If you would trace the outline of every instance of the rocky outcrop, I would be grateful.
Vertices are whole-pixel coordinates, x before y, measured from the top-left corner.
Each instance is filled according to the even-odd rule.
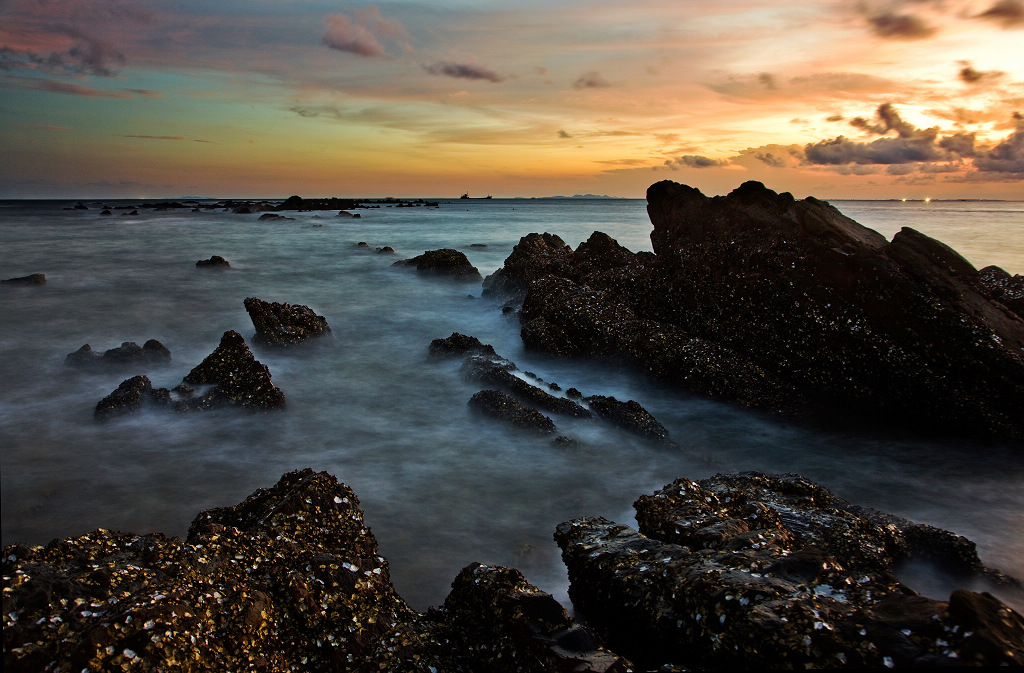
[[[134,342],[124,342],[118,347],[107,350],[101,354],[92,350],[89,344],[84,345],[76,351],[67,355],[65,359],[65,364],[75,366],[112,365],[118,366],[156,365],[169,363],[171,359],[171,353],[162,343],[155,339],[150,339],[140,347]]]
[[[257,491],[239,505],[200,512],[184,540],[156,534],[138,535],[101,530],[34,548],[15,544],[4,549],[3,635],[5,673],[57,670],[169,670],[444,671],[461,672],[568,671],[618,673],[628,669],[629,662],[601,648],[587,630],[573,623],[563,607],[512,569],[471,563],[457,576],[445,605],[421,615],[412,611],[390,585],[389,567],[363,517],[356,495],[332,476],[307,469],[284,475],[274,487]]]
[[[301,211],[324,210],[348,210],[360,207],[357,201],[350,199],[343,199],[334,197],[322,199],[309,199],[303,198],[297,195],[293,195],[280,204],[276,209],[280,211]]]
[[[46,278],[44,273],[35,273],[27,276],[11,278],[10,279],[0,280],[0,284],[15,285],[40,285],[46,283]]]
[[[200,268],[230,268],[230,264],[224,257],[217,255],[212,255],[209,259],[197,261],[195,265]]]
[[[640,531],[600,518],[583,518],[559,525],[555,536],[569,571],[570,595],[579,616],[614,649],[650,671],[660,666],[702,670],[804,668],[875,668],[913,666],[1019,664],[1024,653],[1024,619],[991,595],[957,590],[947,602],[921,597],[891,574],[898,560],[924,558],[966,578],[979,575],[1012,584],[1012,580],[981,565],[971,542],[954,534],[853,505],[797,475],[772,476],[752,474],[718,476],[697,482],[683,478],[635,502]]]
[[[117,417],[138,412],[146,405],[159,406],[167,406],[170,402],[170,393],[165,389],[154,389],[149,378],[143,375],[138,375],[124,381],[119,385],[117,389],[98,403],[94,411],[94,418],[99,421],[107,421]]]
[[[244,299],[244,305],[256,329],[256,333],[253,339],[256,344],[272,346],[290,346],[315,337],[324,336],[331,333],[327,320],[306,306],[264,301],[254,297]]]
[[[979,270],[979,277],[982,284],[989,292],[992,298],[1006,306],[1024,320],[1024,277],[1018,274],[1012,276],[1000,267],[996,266],[989,266]]]
[[[478,282],[483,279],[477,268],[472,265],[464,253],[453,249],[440,249],[436,250],[426,251],[421,255],[410,259],[397,261],[392,266],[411,266],[416,268],[418,272],[431,275],[449,277],[457,280],[471,282]]]
[[[1013,307],[1016,284],[1006,273],[979,272],[947,246],[906,227],[890,241],[815,198],[799,201],[749,181],[727,196],[710,198],[690,187],[663,181],[647,190],[654,253],[632,253],[598,231],[574,252],[550,234],[525,236],[498,272],[487,278],[485,293],[500,298],[522,298],[522,336],[526,347],[565,356],[598,355],[626,359],[661,380],[699,394],[788,415],[858,427],[879,424],[929,431],[1020,440],[1024,435],[1024,420],[1017,401],[1024,398],[1024,322]]]
[[[554,434],[556,427],[551,419],[535,409],[524,405],[510,395],[501,391],[488,389],[477,392],[470,398],[468,405],[476,411],[513,427],[543,434]]]
[[[176,404],[179,410],[208,409],[226,405],[265,411],[285,408],[285,398],[283,392],[273,384],[268,367],[254,357],[241,335],[234,331],[227,331],[223,335],[218,347],[187,375],[182,379],[185,384],[204,386],[214,386],[201,396],[180,401]]]

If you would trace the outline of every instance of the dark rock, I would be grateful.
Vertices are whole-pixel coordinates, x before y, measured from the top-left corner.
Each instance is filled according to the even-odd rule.
[[[555,424],[551,419],[534,409],[527,407],[508,394],[497,390],[483,390],[473,395],[469,401],[469,406],[478,412],[496,419],[506,424],[522,429],[545,434],[551,434],[555,432]]]
[[[248,206],[241,206],[233,209],[233,214],[252,214],[253,212],[252,208]]]
[[[613,648],[648,669],[670,664],[700,670],[779,668],[871,668],[968,663],[991,665],[1012,660],[1024,645],[1024,621],[998,600],[966,591],[946,602],[920,597],[891,574],[896,561],[921,554],[909,521],[849,504],[820,486],[795,475],[776,477],[753,473],[742,475],[721,475],[697,482],[682,478],[635,503],[640,531],[603,519],[580,519],[560,525],[555,535],[570,575],[570,596],[581,619]],[[926,554],[960,564],[967,582],[980,575],[999,579],[1000,573],[985,569],[975,555],[964,567],[961,545],[948,543],[957,536],[948,533]],[[979,624],[995,647],[973,640],[966,623]]]
[[[301,211],[322,210],[347,210],[357,208],[359,204],[355,201],[350,199],[340,199],[335,197],[323,199],[306,199],[293,195],[280,204],[276,209],[280,211],[297,210]]]
[[[0,284],[21,285],[40,285],[46,283],[45,273],[35,273],[27,276],[12,278],[4,280],[0,280]]]
[[[482,278],[477,268],[471,265],[464,253],[453,249],[440,249],[428,251],[416,257],[406,260],[395,262],[394,266],[415,266],[417,270],[422,273],[451,277],[458,280],[469,281],[480,281]]]
[[[357,242],[357,247],[369,247],[369,245],[365,242],[359,242],[358,244]]]
[[[230,264],[226,259],[218,255],[214,255],[206,260],[201,260],[196,262],[196,267],[221,268],[229,268]]]
[[[105,209],[100,212],[101,216],[111,216],[113,212],[109,209]]]
[[[430,344],[428,351],[431,356],[440,357],[465,356],[469,354],[476,353],[498,357],[491,345],[482,343],[475,337],[453,332],[450,337],[434,339]]]
[[[376,248],[376,252],[380,254],[394,254],[395,250],[390,246],[382,246],[384,247]]]
[[[240,334],[234,331],[226,331],[223,336],[218,347],[183,379],[184,383],[195,385],[212,385],[216,387],[197,398],[178,405],[180,410],[205,409],[225,405],[229,405],[260,410],[282,409],[285,405],[284,393],[273,384],[269,369],[254,357]]]
[[[571,398],[582,399],[583,397],[582,393],[574,387],[570,387],[570,388],[566,390],[566,395]]]
[[[696,189],[664,181],[647,190],[654,253],[632,253],[598,231],[574,252],[550,234],[525,236],[499,271],[485,281],[486,290],[501,296],[525,293],[520,319],[525,346],[558,355],[614,357],[634,364],[660,380],[699,394],[791,416],[848,426],[885,425],[924,431],[1013,439],[1024,438],[1024,420],[1017,401],[1024,397],[1024,325],[1013,299],[1019,292],[1017,281],[989,269],[982,275],[949,247],[908,228],[890,241],[844,216],[829,204],[812,198],[799,201],[749,181],[725,197],[707,198]]]
[[[137,412],[147,403],[158,404],[166,404],[169,400],[168,390],[164,389],[153,389],[150,379],[143,375],[138,375],[122,382],[117,389],[98,403],[94,411],[94,419],[101,421],[105,421],[128,414]]]
[[[552,395],[540,388],[516,376],[505,366],[488,358],[477,357],[468,359],[463,371],[467,378],[479,381],[487,385],[494,386],[508,392],[520,401],[535,408],[546,411],[581,418],[591,418],[592,414],[589,410],[569,399]]]
[[[267,221],[272,220],[283,221],[292,220],[295,218],[290,218],[273,213],[263,213],[258,219],[258,221]]]
[[[74,366],[103,365],[126,366],[165,364],[171,360],[171,353],[162,343],[155,339],[150,339],[141,347],[134,342],[124,342],[118,347],[106,350],[102,355],[92,350],[89,344],[84,345],[76,351],[67,355],[65,359],[65,364]]]
[[[317,314],[307,306],[264,301],[254,297],[244,299],[244,305],[256,329],[255,342],[262,345],[283,346],[294,345],[311,338],[323,336],[332,333],[325,318]]]
[[[989,266],[979,270],[979,279],[984,288],[990,293],[993,298],[1011,310],[1019,317],[1024,318],[1024,276],[1018,275],[1011,275],[997,266]]]
[[[660,440],[668,439],[668,432],[650,413],[634,400],[623,402],[609,396],[593,396],[585,398],[591,410],[600,417],[605,419],[636,434]]]

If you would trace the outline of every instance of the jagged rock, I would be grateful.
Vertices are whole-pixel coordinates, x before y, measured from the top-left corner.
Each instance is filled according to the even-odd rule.
[[[592,411],[599,416],[636,434],[660,440],[667,440],[669,435],[667,429],[636,401],[632,400],[622,402],[613,397],[607,396],[590,396],[585,399]]]
[[[103,365],[144,365],[165,364],[171,360],[171,353],[162,343],[155,339],[150,339],[141,347],[134,342],[124,342],[118,347],[106,350],[102,355],[92,350],[89,344],[84,345],[76,351],[67,355],[65,359],[65,364],[74,366]]]
[[[19,285],[40,285],[46,283],[46,278],[44,273],[35,273],[27,276],[11,278],[4,280],[0,280],[0,284]]]
[[[525,292],[520,318],[525,346],[556,354],[613,356],[631,362],[661,380],[696,393],[789,415],[850,426],[889,425],[926,431],[1014,439],[1024,438],[1024,419],[1017,402],[1024,397],[1024,322],[1012,306],[1016,283],[994,272],[980,274],[949,247],[906,227],[890,241],[846,217],[826,202],[777,194],[756,182],[746,182],[728,196],[709,198],[692,188],[665,181],[647,190],[654,253],[632,253],[598,231],[574,252],[554,236],[534,234],[523,238],[500,270],[486,280],[487,291],[502,297]]]
[[[169,392],[165,389],[153,389],[150,379],[142,374],[123,381],[117,389],[98,403],[94,411],[94,419],[101,421],[105,421],[141,410],[144,404],[165,405],[170,402]]]
[[[434,339],[430,344],[428,350],[430,356],[439,357],[465,356],[469,354],[476,353],[497,357],[495,350],[491,345],[482,343],[475,337],[453,332],[450,337]]]
[[[12,545],[3,549],[4,672],[17,673],[45,670],[173,670],[442,671],[454,673],[536,671],[623,673],[630,663],[602,648],[588,630],[574,623],[559,603],[530,584],[514,569],[472,563],[458,574],[442,607],[416,615],[392,588],[387,560],[382,556],[353,491],[330,475],[307,469],[286,474],[270,489],[259,489],[239,505],[202,511],[193,521],[186,539],[102,530],[36,547]]]
[[[334,197],[323,199],[306,199],[293,195],[280,204],[276,209],[280,211],[295,210],[347,210],[357,208],[359,204],[355,201],[350,199],[342,199]]]
[[[483,414],[491,417],[511,426],[544,434],[550,434],[555,432],[555,425],[552,420],[535,409],[525,406],[506,393],[495,390],[482,390],[472,396],[468,403],[471,408]]]
[[[294,345],[311,338],[327,335],[332,333],[325,318],[317,314],[307,306],[264,301],[254,297],[244,299],[244,305],[256,329],[255,342],[264,345],[283,346]]]
[[[427,250],[423,254],[413,258],[396,262],[392,266],[415,266],[418,272],[427,274],[450,277],[457,280],[472,282],[482,280],[482,277],[476,267],[472,266],[465,254],[457,250],[451,249]]]
[[[196,262],[196,267],[219,268],[229,268],[230,264],[226,259],[218,255],[214,255],[206,260],[200,260]]]
[[[1000,267],[996,266],[989,266],[979,270],[979,277],[982,284],[990,293],[992,297],[1024,319],[1024,277],[1018,274],[1012,276]]]
[[[509,393],[523,403],[541,410],[581,418],[592,418],[591,412],[577,403],[569,399],[552,395],[540,388],[514,375],[508,368],[485,357],[470,357],[462,369],[466,377],[501,389]]]
[[[180,410],[207,409],[226,404],[260,410],[271,410],[285,408],[285,398],[283,392],[274,385],[268,368],[254,357],[241,335],[234,331],[227,331],[223,335],[218,347],[183,379],[184,383],[192,385],[214,385],[213,389],[198,397],[179,402],[176,407]]]
[[[981,565],[970,542],[944,530],[920,535],[916,524],[842,501],[823,488],[796,475],[772,476],[752,473],[744,475],[721,475],[697,482],[682,478],[635,503],[640,531],[600,518],[579,519],[559,525],[555,535],[570,575],[570,596],[579,616],[612,648],[649,670],[665,664],[700,670],[931,666],[967,663],[990,665],[1013,662],[1024,647],[1024,620],[992,596],[959,591],[947,602],[921,597],[890,574],[897,559],[928,557],[960,572],[966,582],[979,575],[1011,583],[1010,579]]]

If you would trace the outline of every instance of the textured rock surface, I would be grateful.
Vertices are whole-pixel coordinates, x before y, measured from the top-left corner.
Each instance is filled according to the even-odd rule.
[[[556,426],[552,420],[538,411],[521,403],[509,394],[495,390],[482,390],[471,397],[468,403],[471,408],[483,414],[496,419],[508,425],[525,430],[546,434],[553,434]]]
[[[322,336],[331,333],[327,320],[306,306],[264,301],[254,297],[244,299],[244,305],[256,329],[254,342],[262,345],[285,346],[294,345],[311,338]]]
[[[500,270],[486,280],[487,291],[499,297],[524,297],[520,316],[525,346],[556,354],[613,356],[632,362],[659,379],[701,394],[785,414],[860,426],[868,423],[1009,439],[1024,439],[1024,420],[1019,401],[1024,398],[1024,322],[1018,313],[1019,280],[995,269],[980,273],[947,246],[906,227],[890,241],[848,218],[827,203],[811,198],[799,201],[749,181],[725,197],[708,198],[695,189],[665,181],[647,190],[654,253],[632,253],[598,231],[574,252],[550,234],[524,236]]]
[[[259,410],[281,409],[286,405],[283,392],[274,385],[268,368],[254,357],[241,335],[234,331],[227,331],[223,335],[218,347],[187,375],[182,379],[185,383],[195,385],[211,385],[215,387],[200,397],[189,399],[178,403],[178,409],[206,409],[226,404]]]
[[[195,517],[186,540],[153,534],[143,536],[104,530],[35,547],[13,545],[4,549],[3,635],[5,672],[106,670],[427,671],[586,671],[615,673],[628,670],[628,662],[600,647],[551,596],[528,584],[517,570],[472,563],[459,574],[443,607],[416,615],[393,590],[388,569],[353,492],[330,475],[306,470],[288,473],[271,489],[260,489],[239,505],[205,511]]]
[[[482,281],[482,277],[476,267],[472,266],[465,254],[457,250],[451,249],[427,250],[423,254],[410,259],[395,262],[393,266],[412,266],[422,273],[450,277],[457,280],[472,282]]]
[[[10,279],[0,280],[0,284],[19,285],[40,285],[46,283],[46,278],[44,273],[35,273],[27,276],[11,278]]]
[[[171,353],[162,343],[155,339],[150,339],[141,347],[134,342],[124,342],[118,347],[106,350],[102,355],[92,350],[89,344],[84,345],[76,351],[67,355],[65,359],[65,364],[73,366],[104,365],[131,365],[164,364],[171,361]]]
[[[165,389],[154,389],[149,378],[143,375],[138,375],[124,381],[119,385],[117,389],[98,403],[94,411],[94,418],[101,421],[106,421],[121,416],[139,411],[147,404],[165,406],[170,403],[169,392]]]
[[[210,268],[230,268],[230,264],[224,257],[217,255],[212,255],[209,259],[196,261],[196,267],[203,268],[203,267]],[[268,215],[263,215],[260,219],[268,218]]]
[[[752,473],[744,475],[721,475],[698,482],[682,478],[635,503],[640,531],[603,519],[580,519],[560,525],[555,536],[570,574],[570,597],[584,622],[607,640],[608,646],[649,669],[666,664],[704,669],[815,668],[918,666],[1020,663],[1024,644],[1024,619],[992,596],[959,590],[946,602],[921,597],[890,574],[898,560],[924,558],[966,578],[980,576],[1012,585],[1014,581],[982,566],[970,541],[950,533],[852,505],[797,475],[771,476]]]

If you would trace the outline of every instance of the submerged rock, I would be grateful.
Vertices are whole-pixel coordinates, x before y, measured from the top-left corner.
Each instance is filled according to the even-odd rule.
[[[122,366],[127,365],[165,364],[171,360],[171,353],[162,343],[155,339],[150,339],[141,347],[134,342],[124,342],[118,347],[106,350],[102,355],[92,350],[89,344],[84,345],[76,351],[67,355],[65,359],[65,364],[73,366],[110,365]]]
[[[703,395],[788,415],[847,425],[883,424],[929,431],[1014,439],[1024,438],[1024,415],[1019,413],[1019,400],[1024,399],[1024,323],[1013,300],[1020,283],[991,269],[982,275],[946,245],[905,227],[891,242],[814,197],[799,201],[749,181],[725,197],[707,198],[696,189],[665,181],[647,190],[654,253],[632,253],[598,231],[574,252],[551,234],[524,236],[500,270],[485,281],[485,294],[522,299],[522,337],[526,347],[564,356],[595,355],[620,358],[669,383]]]
[[[0,284],[17,285],[40,285],[46,283],[46,278],[44,273],[35,273],[27,276],[11,278],[4,280],[0,280]]]
[[[553,434],[556,428],[552,420],[535,409],[525,406],[509,394],[496,390],[482,390],[472,396],[468,403],[471,408],[485,415],[489,416],[514,427],[545,434]]]
[[[585,399],[591,410],[599,416],[636,434],[659,440],[667,440],[669,435],[667,429],[636,401],[632,400],[622,402],[613,397],[607,396],[590,396]]]
[[[667,664],[708,671],[737,668],[860,668],[1017,663],[1024,652],[1024,619],[990,595],[958,590],[947,602],[921,597],[890,574],[897,560],[922,557],[960,573],[965,581],[978,576],[1011,583],[1010,579],[981,565],[971,543],[957,535],[849,504],[797,475],[774,476],[752,473],[719,476],[697,482],[682,478],[635,503],[640,531],[600,518],[582,518],[559,525],[555,537],[569,571],[571,600],[587,625],[605,638],[608,645],[649,670]],[[982,637],[975,630],[980,623],[990,624]]]
[[[327,320],[306,306],[264,301],[254,297],[244,299],[244,305],[256,329],[255,342],[262,345],[283,346],[295,345],[308,339],[326,335],[331,333]]]
[[[426,251],[421,255],[410,259],[397,261],[392,266],[414,266],[420,273],[450,277],[457,280],[466,281],[481,281],[482,277],[476,267],[472,266],[465,254],[457,250],[451,249],[441,249],[437,250]]]
[[[229,268],[230,264],[224,257],[217,255],[212,255],[209,259],[196,261],[196,267],[203,268]]]
[[[101,421],[106,421],[121,416],[140,411],[145,404],[165,406],[170,402],[169,392],[165,389],[154,389],[149,378],[143,375],[138,375],[124,381],[119,385],[117,389],[98,403],[94,411],[94,419]]]

